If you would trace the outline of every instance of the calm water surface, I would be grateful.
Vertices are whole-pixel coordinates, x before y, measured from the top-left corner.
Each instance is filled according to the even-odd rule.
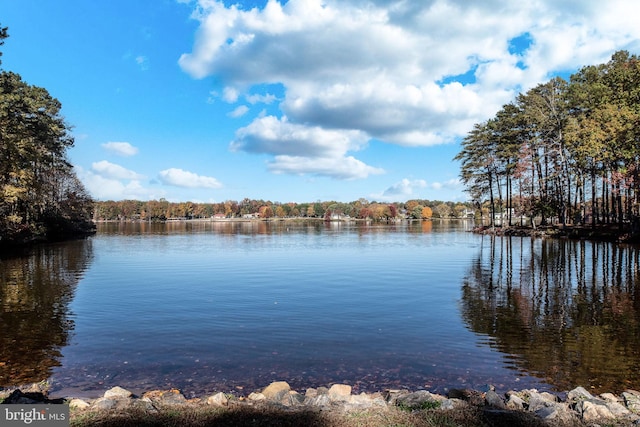
[[[637,283],[639,264],[637,248],[579,242],[483,237],[465,231],[466,223],[408,223],[392,225],[238,222],[194,222],[162,224],[101,224],[97,235],[87,240],[37,248],[28,254],[2,259],[0,266],[1,329],[0,382],[7,385],[50,378],[56,394],[94,396],[117,384],[135,391],[174,387],[194,396],[217,390],[244,394],[283,379],[299,390],[341,382],[352,384],[355,392],[404,387],[442,392],[451,387],[479,387],[490,382],[500,390],[533,387],[545,390],[564,390],[577,385],[614,391],[640,386],[640,365],[636,356],[640,348],[640,288]]]

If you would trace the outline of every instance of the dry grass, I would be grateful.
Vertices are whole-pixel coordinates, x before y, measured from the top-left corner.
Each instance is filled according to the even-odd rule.
[[[177,407],[167,407],[153,414],[138,408],[115,411],[82,411],[72,410],[71,426],[126,427],[183,427],[187,426],[198,427],[210,426],[243,427],[255,426],[292,427],[304,426],[313,427],[483,427],[542,427],[548,425],[532,414],[509,411],[488,411],[471,406],[454,410],[425,410],[410,412],[395,408],[351,412],[299,409],[295,410],[261,406],[232,405],[228,408],[186,405]],[[568,427],[584,426],[580,423]]]

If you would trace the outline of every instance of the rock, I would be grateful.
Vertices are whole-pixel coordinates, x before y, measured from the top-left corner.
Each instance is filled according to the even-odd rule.
[[[316,389],[312,388],[308,388],[305,393],[305,398],[308,397],[312,398],[317,396],[318,395],[318,391]]]
[[[585,389],[582,387],[578,387],[568,392],[567,396],[567,400],[570,401],[575,402],[580,400],[593,399],[594,399],[594,396]]]
[[[279,401],[287,393],[291,390],[289,384],[283,380],[278,382],[273,382],[262,391],[262,393],[266,399],[270,400]]]
[[[328,390],[328,394],[331,401],[348,401],[351,394],[352,387],[350,385],[340,384],[335,384]]]
[[[408,390],[393,389],[388,389],[384,391],[383,396],[388,403],[392,405],[395,405],[398,397],[406,394],[410,394]]]
[[[623,391],[622,395],[625,404],[628,409],[636,414],[640,414],[640,392],[633,390],[628,390],[624,392]]]
[[[118,401],[115,399],[102,397],[97,399],[92,403],[91,408],[91,409],[104,410],[110,410],[115,409],[118,405]]]
[[[74,398],[69,401],[69,407],[72,409],[84,410],[90,407],[90,404],[83,400],[78,398]]]
[[[534,411],[535,415],[546,422],[550,422],[550,425],[562,424],[573,425],[577,422],[577,418],[574,412],[569,407],[567,404],[547,402],[547,405],[539,408],[538,410]]]
[[[179,405],[184,403],[187,401],[184,395],[179,390],[175,389],[174,389],[164,391],[160,390],[156,390],[144,393],[142,398],[146,398],[154,404],[167,405]]]
[[[495,391],[491,390],[490,390],[485,393],[485,402],[490,406],[499,409],[506,409],[506,406],[504,401]]]
[[[297,406],[303,403],[306,397],[302,395],[295,391],[291,390],[287,393],[283,394],[281,400],[280,398],[280,403],[285,406]]]
[[[524,410],[526,406],[526,402],[520,397],[515,393],[508,393],[508,399],[506,403],[506,407],[509,409],[521,411]]]
[[[157,413],[158,411],[156,407],[155,407],[150,399],[146,398],[142,398],[140,399],[135,399],[131,401],[131,406],[142,410],[148,412],[152,412]]]
[[[483,406],[485,402],[484,397],[484,393],[475,390],[467,389],[451,389],[448,394],[448,397],[452,399],[460,399],[465,401],[472,405],[477,406]]]
[[[304,404],[309,406],[324,407],[325,407],[331,404],[331,401],[328,394],[317,394],[316,396],[310,397],[305,397]]]
[[[220,392],[216,394],[208,397],[206,401],[207,405],[220,406],[227,406],[228,404],[228,399],[227,397],[224,393]]]
[[[46,395],[41,392],[23,392],[18,388],[7,395],[4,399],[3,403],[8,404],[44,404],[55,403],[53,404],[63,403],[64,399],[48,399]]]
[[[395,400],[395,405],[405,408],[410,409],[433,409],[441,406],[439,399],[436,399],[431,393],[427,391],[422,390],[416,392],[405,394],[398,396]]]
[[[624,401],[620,399],[615,395],[611,393],[602,393],[599,397],[603,400],[609,402],[614,402],[621,403]]]
[[[117,386],[108,390],[104,393],[103,397],[108,399],[113,398],[129,398],[133,397],[133,393],[125,389],[118,386]]]
[[[610,420],[616,418],[603,401],[596,399],[589,399],[586,400],[577,401],[575,409],[580,417],[587,422],[591,422],[601,420]]]
[[[262,401],[266,400],[266,396],[264,394],[260,393],[252,392],[247,398],[248,400],[253,401]]]
[[[385,409],[387,408],[387,404],[384,398],[379,394],[369,395],[364,392],[358,395],[351,395],[349,399],[342,403],[342,409],[347,412],[352,411],[358,411],[367,410],[372,408]]]
[[[526,390],[522,393],[529,398],[524,400],[528,402],[528,410],[531,412],[536,412],[542,408],[551,406],[557,402],[557,397],[547,392],[540,393],[534,389]]]

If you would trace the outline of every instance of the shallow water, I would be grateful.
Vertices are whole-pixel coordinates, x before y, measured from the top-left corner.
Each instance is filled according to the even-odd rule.
[[[500,390],[534,387],[544,390],[564,390],[577,385],[611,390],[640,387],[637,353],[640,298],[636,282],[638,249],[599,244],[478,236],[466,231],[472,224],[419,222],[385,225],[342,223],[191,222],[160,224],[101,224],[97,235],[87,240],[47,246],[22,257],[1,260],[2,329],[12,331],[2,338],[0,380],[5,384],[50,378],[54,394],[94,396],[115,384],[136,391],[176,387],[193,396],[217,390],[245,394],[281,379],[300,389],[341,382],[353,385],[354,392],[404,388],[445,392],[448,387],[480,387],[489,382]]]

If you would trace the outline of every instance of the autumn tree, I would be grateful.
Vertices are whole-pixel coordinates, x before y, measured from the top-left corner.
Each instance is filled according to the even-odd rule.
[[[427,206],[426,206],[422,208],[421,213],[421,217],[424,219],[428,219],[433,217],[433,213],[431,208]]]
[[[71,165],[67,159],[66,152],[74,143],[68,126],[60,113],[61,103],[51,96],[45,89],[25,83],[17,73],[0,70],[0,173],[0,240],[4,243],[42,236],[56,237],[88,232],[93,229],[91,222],[92,200],[76,176]],[[0,46],[7,36],[7,29],[3,27],[0,31]]]

